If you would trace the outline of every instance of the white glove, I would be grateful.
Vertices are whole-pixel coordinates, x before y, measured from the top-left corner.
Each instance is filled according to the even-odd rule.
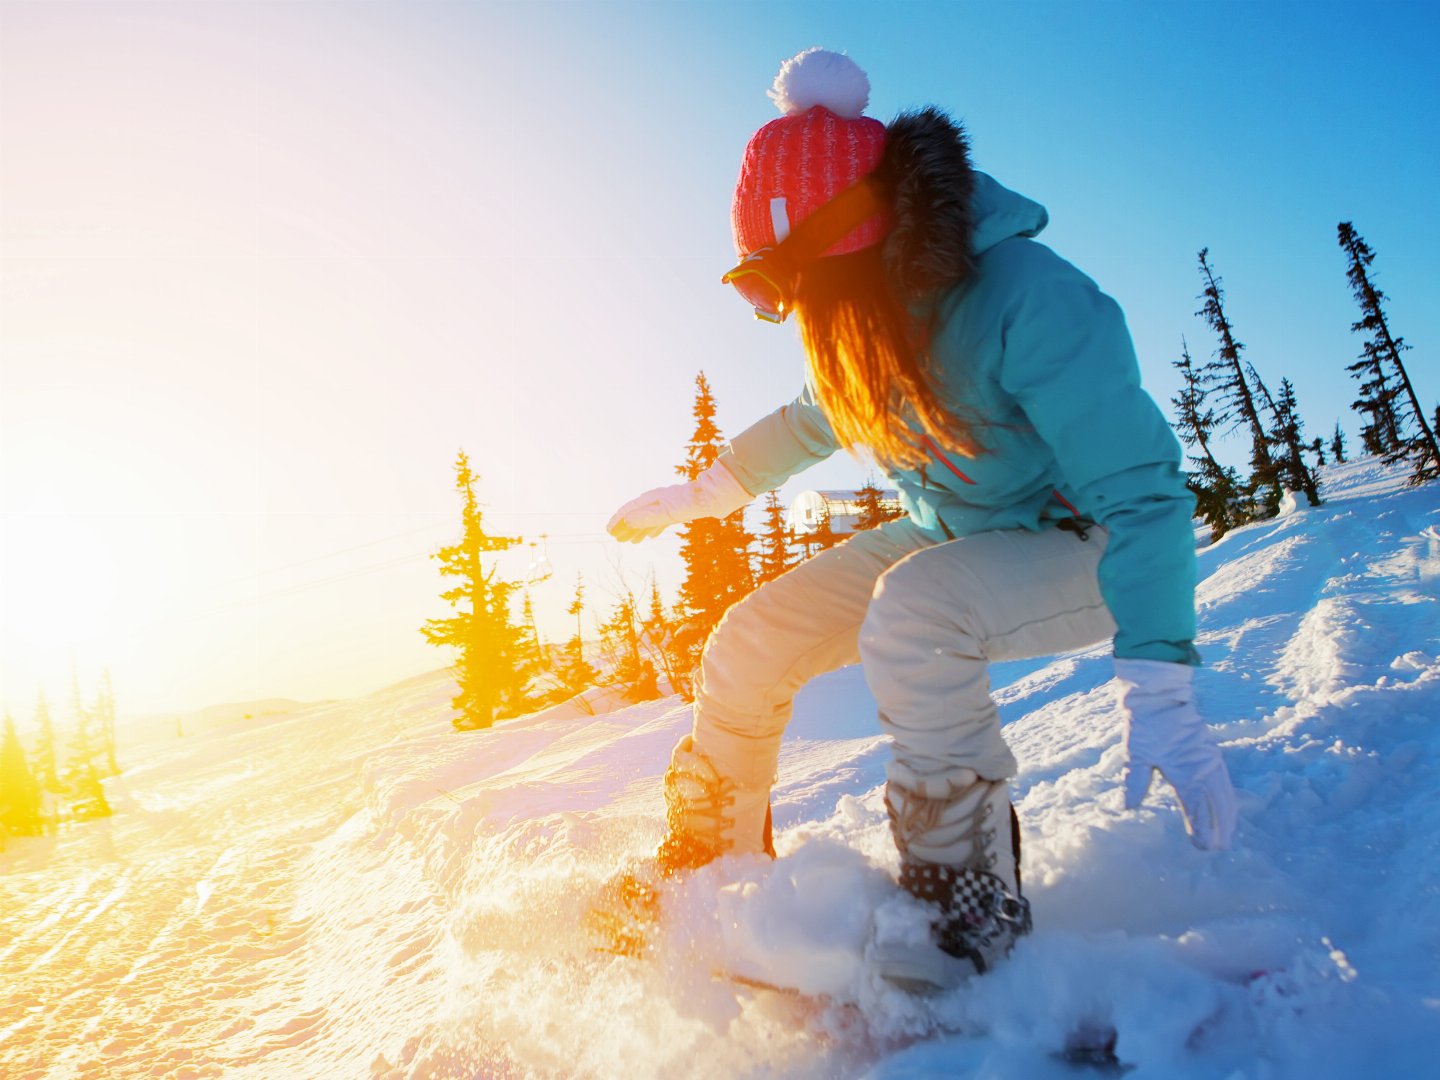
[[[721,462],[716,461],[693,481],[654,489],[624,504],[608,522],[607,529],[616,539],[628,542],[638,542],[658,535],[671,525],[704,517],[723,518],[749,504],[754,498]]]
[[[1114,667],[1128,721],[1127,738],[1128,763],[1124,779],[1125,807],[1134,810],[1142,804],[1157,769],[1175,789],[1192,843],[1201,849],[1220,850],[1230,846],[1238,814],[1237,798],[1218,746],[1214,743],[1194,703],[1193,668],[1186,664],[1147,660],[1115,658]]]

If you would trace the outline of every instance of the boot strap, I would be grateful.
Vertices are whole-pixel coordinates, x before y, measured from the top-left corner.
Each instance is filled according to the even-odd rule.
[[[941,917],[935,928],[937,942],[942,950],[954,956],[971,960],[983,974],[998,943],[1005,953],[1015,939],[1031,931],[1032,919],[1029,901],[1011,893],[1002,879],[986,870],[907,861],[901,866],[900,886],[918,899],[939,906]]]

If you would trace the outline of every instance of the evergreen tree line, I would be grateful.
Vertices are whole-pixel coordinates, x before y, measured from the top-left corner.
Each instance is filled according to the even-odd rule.
[[[763,583],[781,575],[806,558],[835,545],[849,533],[836,533],[827,512],[811,532],[797,534],[786,521],[786,512],[775,490],[765,494],[758,529],[751,529],[742,510],[723,519],[700,518],[678,528],[684,575],[676,602],[667,605],[652,574],[642,596],[624,588],[607,611],[597,612],[587,606],[585,581],[577,579],[567,611],[575,621],[573,632],[562,645],[544,643],[537,629],[529,596],[522,592],[519,617],[513,613],[517,583],[501,580],[486,555],[514,546],[520,539],[487,534],[475,492],[476,477],[463,450],[456,460],[456,488],[462,500],[462,538],[435,553],[442,574],[458,582],[441,596],[455,609],[451,616],[428,621],[422,631],[429,642],[455,650],[454,672],[459,692],[453,700],[455,728],[468,731],[575,697],[595,685],[615,687],[628,702],[640,702],[676,691],[688,700],[693,696],[693,674],[705,641],[728,608]],[[716,460],[726,443],[715,421],[716,401],[703,371],[695,379],[694,430],[676,472],[684,480],[694,480]],[[872,477],[855,495],[859,529],[872,528],[901,514]],[[596,633],[587,636],[587,616]]]
[[[115,734],[116,706],[110,675],[106,670],[95,700],[87,706],[82,699],[77,678],[72,680],[71,723],[63,746],[47,699],[42,692],[35,711],[35,737],[32,747],[26,751],[10,713],[5,713],[0,741],[0,851],[10,836],[37,836],[54,830],[63,816],[76,821],[108,816],[112,811],[105,797],[101,780],[119,774]]]
[[[1198,252],[1202,305],[1197,313],[1219,339],[1212,360],[1197,366],[1182,335],[1180,358],[1174,362],[1183,384],[1172,400],[1178,433],[1191,452],[1188,483],[1197,500],[1197,511],[1217,539],[1236,526],[1276,515],[1286,491],[1304,496],[1313,506],[1321,502],[1316,470],[1327,462],[1325,439],[1306,440],[1293,385],[1283,377],[1274,396],[1254,366],[1242,356],[1244,349],[1225,310],[1221,281],[1211,265],[1208,248]],[[1360,383],[1360,393],[1352,406],[1362,418],[1361,438],[1364,450],[1389,464],[1404,463],[1411,468],[1411,484],[1440,478],[1440,451],[1434,431],[1440,427],[1440,406],[1435,407],[1434,426],[1428,423],[1401,356],[1410,347],[1391,331],[1383,306],[1384,294],[1375,286],[1370,268],[1375,255],[1349,222],[1338,225],[1339,243],[1348,258],[1347,277],[1362,315],[1350,328],[1366,336],[1359,359],[1346,368]],[[1219,464],[1212,447],[1216,440],[1239,430],[1251,440],[1247,472]],[[1327,448],[1336,461],[1345,462],[1345,436],[1337,420]]]

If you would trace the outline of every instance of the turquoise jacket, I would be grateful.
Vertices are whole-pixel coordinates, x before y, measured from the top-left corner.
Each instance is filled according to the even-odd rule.
[[[1033,239],[1049,220],[1044,208],[977,172],[974,201],[976,274],[935,299],[931,350],[938,386],[946,401],[981,421],[976,431],[987,452],[969,459],[945,454],[927,440],[934,463],[915,470],[892,470],[887,477],[912,520],[940,541],[990,530],[1048,528],[1075,513],[1108,529],[1110,542],[1098,569],[1101,592],[1116,622],[1116,656],[1195,663],[1193,497],[1184,484],[1181,447],[1157,405],[1141,386],[1135,351],[1119,306],[1079,270]],[[830,426],[808,386],[798,397],[735,437],[722,459],[746,489],[759,495],[839,449]]]

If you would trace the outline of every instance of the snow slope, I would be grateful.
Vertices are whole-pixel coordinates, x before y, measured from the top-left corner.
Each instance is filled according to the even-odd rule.
[[[1013,787],[1024,830],[1025,879],[1038,927],[1000,970],[945,997],[916,1001],[874,982],[859,956],[869,919],[914,917],[889,884],[895,861],[880,797],[885,751],[857,668],[817,680],[798,701],[774,800],[779,860],[725,860],[667,896],[667,920],[652,958],[640,962],[593,953],[577,928],[600,881],[660,839],[659,775],[690,714],[676,698],[592,716],[564,707],[476,734],[449,731],[445,680],[422,677],[373,696],[160,743],[112,789],[118,816],[0,854],[0,1076],[438,1077],[553,1076],[1074,1077],[1052,1054],[1077,1027],[1114,1025],[1131,1077],[1321,1077],[1429,1075],[1440,1043],[1440,488],[1406,489],[1401,478],[1366,461],[1327,472],[1327,505],[1240,530],[1201,552],[1202,697],[1242,796],[1242,824],[1232,853],[1196,852],[1165,797],[1130,815],[1120,810],[1118,730],[1103,649],[995,668],[996,697],[1022,769]],[[810,998],[741,989],[711,976],[721,964],[758,977],[782,977],[818,995]]]

